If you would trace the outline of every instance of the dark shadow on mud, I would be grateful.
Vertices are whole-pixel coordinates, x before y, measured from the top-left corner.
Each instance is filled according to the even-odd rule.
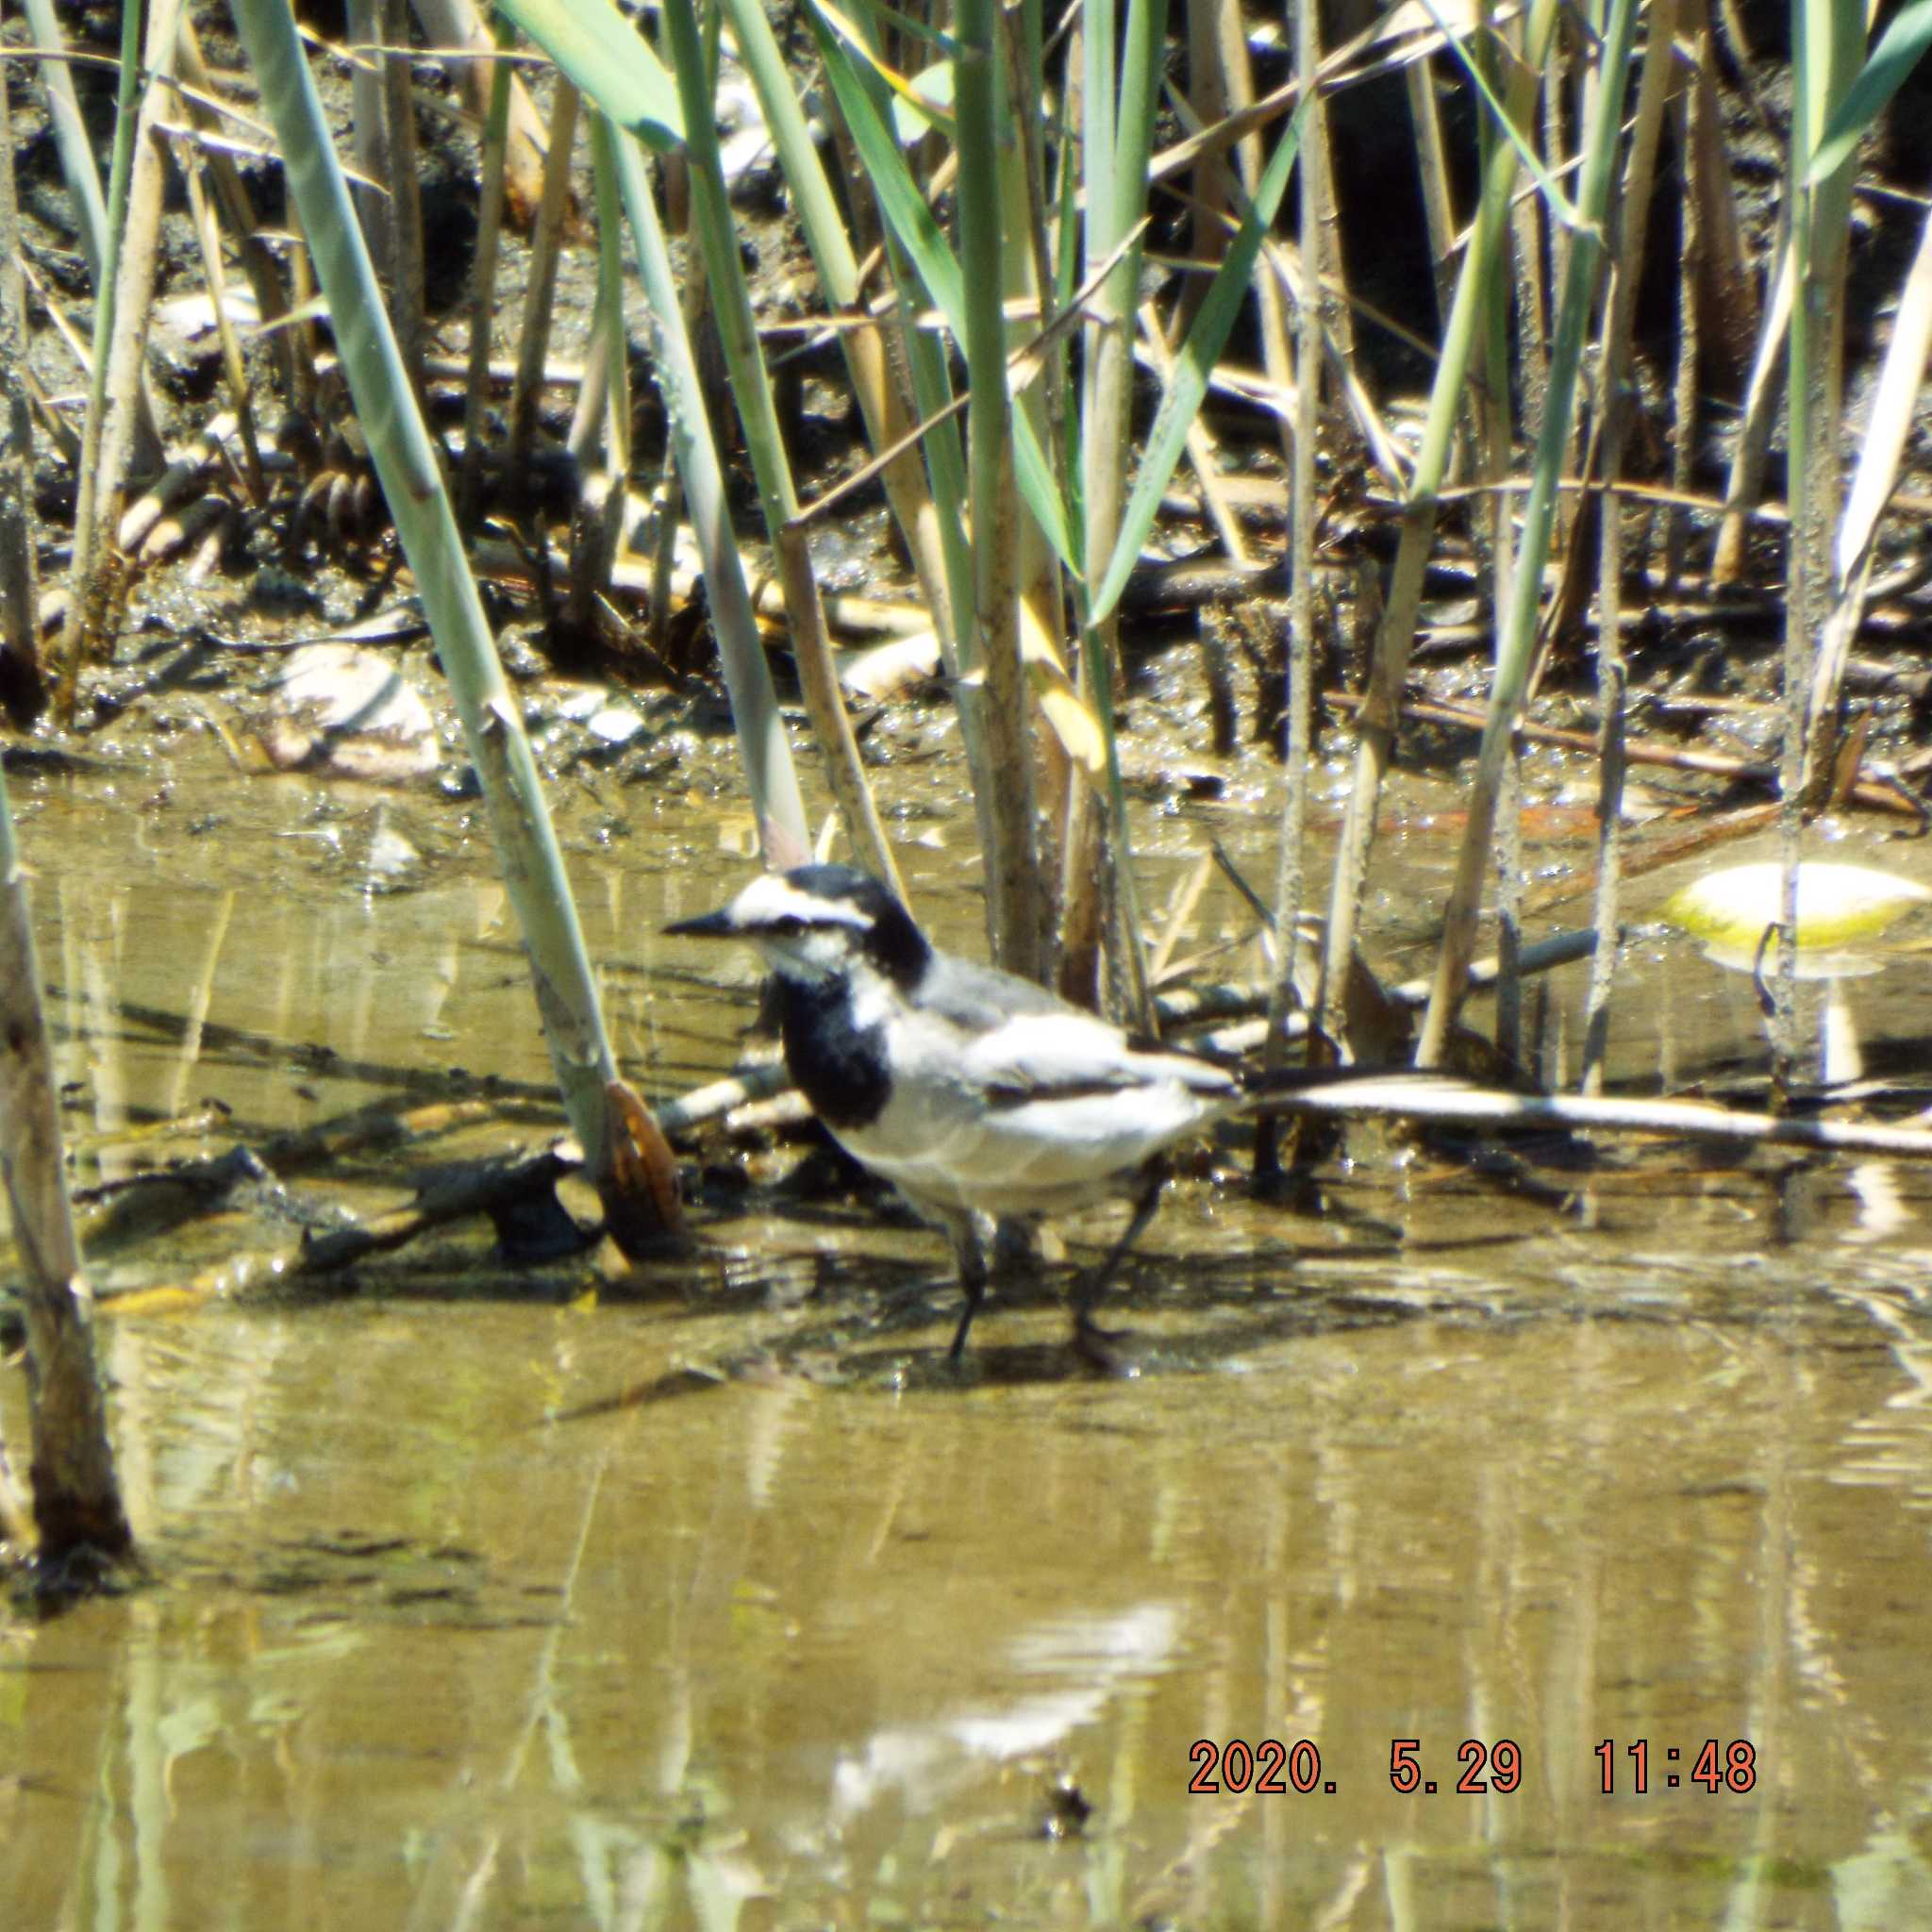
[[[545,1420],[558,1424],[663,1403],[736,1383],[810,1385],[900,1393],[1217,1372],[1256,1352],[1309,1337],[1458,1312],[1454,1293],[1404,1285],[1402,1278],[1434,1263],[1515,1245],[1520,1236],[1494,1234],[1441,1241],[1263,1248],[1188,1260],[1152,1256],[1129,1264],[1097,1314],[1105,1325],[1102,1350],[1073,1333],[1072,1295],[1084,1269],[1067,1263],[1012,1271],[1001,1277],[963,1360],[952,1362],[946,1347],[958,1315],[958,1289],[943,1267],[875,1257],[812,1253],[778,1257],[784,1279],[774,1285],[771,1255],[741,1256],[757,1272],[739,1285],[686,1302],[683,1314],[735,1319],[810,1301],[825,1317],[702,1365],[687,1364]],[[1058,1340],[1004,1340],[1001,1324],[1036,1326],[1042,1313],[1067,1322]],[[1459,1305],[1471,1319],[1493,1319],[1493,1309],[1473,1297]],[[1297,1270],[1346,1270],[1345,1278],[1298,1279]]]

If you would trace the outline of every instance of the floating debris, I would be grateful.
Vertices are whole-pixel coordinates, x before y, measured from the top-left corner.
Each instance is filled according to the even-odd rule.
[[[1827,862],[1804,862],[1798,868],[1797,968],[1800,977],[1825,978],[1877,971],[1884,961],[1857,949],[1879,938],[1904,913],[1932,901],[1932,890],[1878,869]],[[1709,874],[1682,889],[1664,905],[1662,917],[1704,943],[1707,954],[1715,962],[1739,970],[1752,970],[1766,932],[1775,926],[1780,914],[1783,867],[1774,860],[1734,866]]]

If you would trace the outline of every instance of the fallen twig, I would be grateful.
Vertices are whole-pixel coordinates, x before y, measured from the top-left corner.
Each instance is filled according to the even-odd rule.
[[[582,1154],[574,1141],[565,1139],[533,1151],[472,1164],[429,1180],[414,1203],[358,1225],[306,1240],[293,1272],[307,1276],[339,1271],[369,1255],[399,1247],[433,1226],[481,1213],[489,1213],[507,1241],[510,1222],[524,1227],[533,1209],[562,1215],[553,1192],[557,1180],[582,1168]]]

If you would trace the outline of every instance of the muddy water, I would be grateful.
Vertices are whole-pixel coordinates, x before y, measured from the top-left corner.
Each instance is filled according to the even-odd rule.
[[[1145,1345],[1138,1380],[1084,1378],[1063,1352],[1062,1275],[1016,1286],[982,1317],[974,1375],[955,1387],[933,1372],[952,1315],[937,1240],[863,1202],[705,1201],[692,1257],[626,1275],[599,1260],[515,1275],[452,1235],[319,1293],[274,1287],[263,1264],[233,1294],[106,1323],[120,1454],[154,1582],[47,1624],[0,1624],[0,1794],[8,1927],[1070,1925],[1895,1927],[1932,1922],[1932,1663],[1925,1641],[1932,1485],[1925,1175],[1881,1164],[1748,1171],[1664,1152],[1591,1175],[1418,1157],[1332,1174],[1317,1208],[1263,1207],[1198,1183],[1177,1191],[1127,1276],[1116,1311]],[[208,781],[198,834],[146,791],[15,780],[84,1183],[337,1114],[459,1063],[541,1101],[543,1053],[482,855],[442,826],[420,891],[371,896],[357,867],[375,801],[281,781]],[[726,1065],[750,991],[650,935],[743,875],[704,812],[663,808],[628,841],[574,831],[581,894],[623,1054],[655,1094]],[[1624,1071],[1716,1066],[1747,1050],[1749,994],[1684,949],[1645,948],[1618,1040]],[[101,1259],[110,1287],[195,1272],[275,1235],[241,1217]],[[1901,967],[1857,989],[1869,1044],[1915,1038],[1924,994]],[[955,857],[913,847],[924,907],[964,944],[974,924]],[[1148,827],[1165,881],[1209,829],[1171,816]],[[359,1171],[358,1203],[400,1199],[407,1175]],[[0,1407],[15,1465],[25,1463],[17,1374]],[[1409,851],[1411,907],[1448,851]],[[230,1116],[140,1138],[212,1097]],[[1563,979],[1552,1026],[1573,1024],[1581,983]],[[1076,1257],[1107,1235],[1104,1215],[1071,1230]]]

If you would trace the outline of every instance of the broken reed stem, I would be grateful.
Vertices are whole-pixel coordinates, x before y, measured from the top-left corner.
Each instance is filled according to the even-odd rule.
[[[1603,423],[1599,459],[1605,491],[1599,505],[1597,666],[1600,708],[1597,884],[1593,920],[1598,940],[1585,1001],[1581,1091],[1600,1092],[1608,1038],[1608,1006],[1619,953],[1613,938],[1618,929],[1623,842],[1626,670],[1622,649],[1623,500],[1618,491],[1628,416],[1628,348],[1658,146],[1674,59],[1676,0],[1651,0],[1644,59],[1623,195],[1619,199],[1613,242],[1614,267],[1607,325],[1599,345],[1597,390]],[[1585,527],[1581,508],[1574,527]]]
[[[1303,294],[1298,312],[1291,502],[1291,601],[1287,657],[1288,687],[1283,802],[1275,893],[1274,930],[1278,954],[1269,1012],[1268,1064],[1279,1064],[1283,1057],[1283,1027],[1294,995],[1301,909],[1305,894],[1304,844],[1311,758],[1315,606],[1314,576],[1314,458],[1323,369],[1324,222],[1328,203],[1324,111],[1317,90],[1300,154],[1298,219]],[[1305,5],[1296,11],[1295,71],[1307,81],[1318,74],[1320,58],[1318,9]],[[1269,1119],[1258,1130],[1255,1170],[1258,1181],[1278,1168],[1276,1123]]]
[[[72,724],[82,654],[101,641],[96,633],[107,626],[121,575],[110,534],[118,525],[136,430],[159,234],[164,154],[158,124],[163,93],[155,77],[171,72],[180,0],[158,0],[141,37],[142,7],[125,0],[115,155],[108,204],[110,251],[96,304],[93,376],[83,445],[71,573],[72,601],[62,643],[62,711]]]
[[[474,534],[481,502],[483,448],[482,438],[495,307],[495,286],[503,212],[505,205],[513,67],[507,59],[491,62],[489,107],[479,157],[481,193],[476,247],[473,265],[467,388],[464,411],[462,461],[458,519],[466,535]],[[499,15],[496,22],[497,46],[507,52],[513,37],[508,22]]]
[[[532,235],[516,374],[508,413],[508,475],[513,480],[527,475],[546,362],[565,215],[569,206],[572,154],[580,102],[577,90],[559,74],[552,100],[541,196]]]

